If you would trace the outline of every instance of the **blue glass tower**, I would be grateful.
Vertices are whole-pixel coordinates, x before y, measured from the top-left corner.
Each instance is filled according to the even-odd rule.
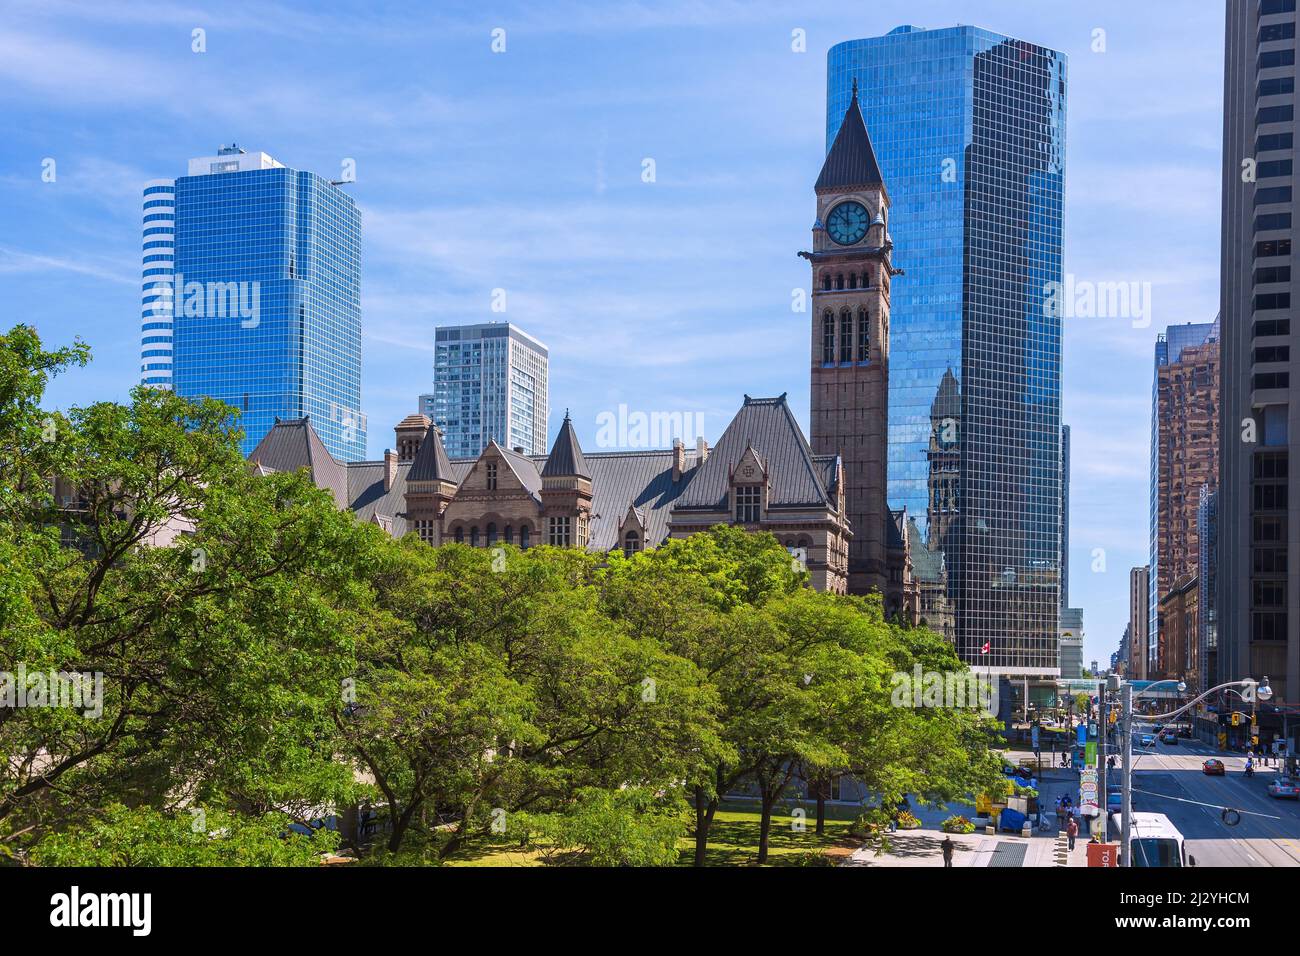
[[[1049,293],[1062,279],[1062,215],[1065,148],[1066,61],[1063,53],[968,25],[928,31],[904,25],[885,36],[837,43],[828,53],[827,148],[833,141],[857,80],[863,114],[892,199],[893,264],[905,272],[892,283],[888,475],[890,505],[914,516],[930,551],[943,553],[957,650],[965,660],[1008,674],[1049,676],[1059,672],[1058,635],[1061,578],[1062,498],[1060,408],[1060,322]]]
[[[176,179],[174,204],[173,385],[180,396],[217,398],[240,410],[244,454],[249,454],[277,419],[308,418],[328,450],[341,461],[362,460],[366,447],[366,420],[360,409],[361,352],[359,282],[360,215],[354,201],[337,186],[315,174],[286,168],[265,154],[224,147],[218,156],[190,161],[190,175]]]

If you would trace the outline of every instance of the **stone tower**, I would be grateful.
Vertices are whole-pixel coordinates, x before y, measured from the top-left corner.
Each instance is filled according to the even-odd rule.
[[[811,444],[816,455],[840,454],[846,483],[846,506],[853,534],[849,548],[848,585],[849,593],[886,592],[888,581],[889,513],[886,466],[889,339],[889,297],[892,243],[888,233],[889,199],[858,102],[856,84],[851,102],[816,183],[816,220],[812,229],[813,250],[799,253],[811,263],[813,286],[811,341]]]

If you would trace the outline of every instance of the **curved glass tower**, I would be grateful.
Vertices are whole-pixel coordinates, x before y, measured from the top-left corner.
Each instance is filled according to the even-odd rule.
[[[1062,496],[1060,410],[1060,321],[1049,294],[1062,279],[1062,214],[1065,150],[1066,57],[1057,51],[971,26],[926,30],[904,25],[881,37],[842,42],[828,51],[827,148],[833,141],[856,82],[868,132],[877,149],[891,201],[895,265],[905,271],[892,283],[888,475],[890,506],[907,509],[930,553],[913,568],[947,595],[947,607],[930,609],[932,627],[940,614],[963,659],[1005,674],[1051,676],[1059,673],[1058,636],[1061,577]]]
[[[365,457],[367,421],[361,410],[360,214],[354,200],[333,183],[316,174],[287,168],[266,154],[230,146],[213,156],[190,160],[189,173],[175,183],[174,328],[173,389],[183,397],[215,397],[239,410],[243,453],[248,455],[278,419],[310,418],[314,430],[333,456],[342,461],[359,461]]]

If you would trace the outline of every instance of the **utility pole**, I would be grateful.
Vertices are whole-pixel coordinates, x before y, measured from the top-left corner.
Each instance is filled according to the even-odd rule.
[[[1108,732],[1107,683],[1103,681],[1099,683],[1097,724],[1098,728],[1098,755],[1097,760],[1099,784],[1099,815],[1101,826],[1101,840],[1105,840],[1107,836],[1108,804],[1107,734]]]
[[[1125,681],[1121,688],[1122,722],[1122,740],[1121,744],[1122,772],[1121,835],[1121,862],[1124,867],[1132,866],[1130,853],[1131,799],[1131,748],[1133,693],[1132,683]]]

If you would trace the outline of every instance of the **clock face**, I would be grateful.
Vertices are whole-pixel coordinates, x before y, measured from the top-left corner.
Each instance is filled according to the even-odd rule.
[[[858,242],[866,235],[870,221],[868,211],[865,206],[855,201],[848,201],[839,204],[831,210],[826,222],[827,232],[833,241],[841,245],[848,245]]]

